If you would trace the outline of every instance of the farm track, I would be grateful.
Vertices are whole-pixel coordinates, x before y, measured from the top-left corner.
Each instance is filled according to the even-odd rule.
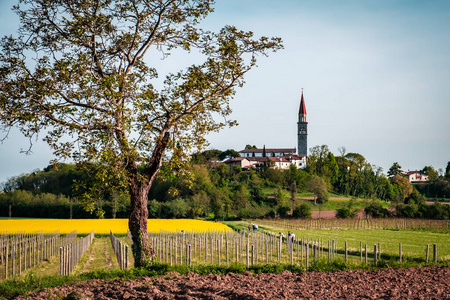
[[[95,238],[92,245],[85,254],[86,256],[77,268],[76,267],[75,273],[82,273],[91,271],[102,270],[110,270],[114,267],[116,268],[118,267],[116,259],[113,256],[112,247],[110,243],[109,238]]]
[[[314,299],[336,299],[340,298],[353,299],[450,299],[450,267],[427,267],[425,268],[389,269],[370,271],[341,271],[333,273],[313,272],[296,274],[286,271],[280,274],[261,274],[253,275],[250,271],[240,275],[231,273],[224,275],[199,275],[191,273],[185,276],[181,276],[177,273],[172,273],[170,277],[143,277],[133,280],[127,280],[117,279],[112,281],[102,280],[91,280],[83,282],[67,284],[57,288],[48,289],[40,292],[18,297],[13,299],[59,299],[65,296],[69,299]]]

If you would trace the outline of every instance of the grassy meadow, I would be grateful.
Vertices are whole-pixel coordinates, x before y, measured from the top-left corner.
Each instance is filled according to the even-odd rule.
[[[382,254],[387,258],[392,257],[397,257],[399,254],[399,243],[402,243],[402,253],[403,259],[425,259],[427,244],[430,248],[430,260],[432,256],[432,250],[433,244],[437,244],[438,257],[440,261],[450,261],[450,234],[447,232],[436,232],[428,230],[367,229],[321,229],[295,230],[279,227],[260,225],[261,230],[277,233],[282,232],[287,236],[288,231],[293,232],[297,238],[303,238],[311,240],[323,239],[325,248],[328,240],[335,240],[340,251],[339,259],[345,255],[342,253],[346,240],[349,253],[350,252],[360,252],[360,241],[364,249],[366,243],[369,253],[373,251],[375,244],[380,245]],[[248,225],[258,221],[252,220],[253,221],[223,222],[233,228],[245,230]],[[358,253],[355,259],[359,259]]]

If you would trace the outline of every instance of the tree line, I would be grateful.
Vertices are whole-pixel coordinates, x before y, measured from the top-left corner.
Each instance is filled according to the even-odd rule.
[[[381,168],[370,164],[360,153],[346,153],[344,148],[339,149],[341,155],[335,156],[326,145],[311,147],[306,169],[298,169],[292,164],[288,170],[278,169],[269,164],[257,168],[243,169],[237,165],[230,166],[219,162],[230,157],[240,156],[238,152],[232,149],[224,150],[209,150],[193,155],[183,172],[174,172],[172,168],[163,166],[149,192],[148,203],[149,218],[185,218],[212,217],[219,219],[270,217],[309,217],[311,206],[326,202],[330,192],[355,198],[374,199],[393,203],[397,207],[396,212],[397,216],[447,219],[450,215],[445,206],[437,204],[433,206],[426,205],[423,190],[432,191],[427,194],[437,193],[445,193],[445,189],[438,187],[448,185],[450,181],[450,169],[448,165],[445,176],[440,175],[431,167],[425,167],[422,171],[430,176],[430,182],[417,185],[411,185],[398,164],[394,163],[385,176]],[[101,180],[102,167],[97,165],[57,164],[36,171],[11,178],[2,184],[3,191],[0,195],[0,210],[3,217],[10,215],[25,217],[86,218],[93,217],[128,217],[130,200],[126,190],[120,184],[97,190],[96,201],[84,200],[86,188],[92,190],[91,186],[102,186],[92,182]],[[376,217],[392,216],[392,212],[386,209],[378,202],[373,201],[365,207],[366,214]],[[356,215],[350,205],[338,209],[337,217],[352,217]],[[314,200],[310,202],[299,200],[299,194],[312,193]]]

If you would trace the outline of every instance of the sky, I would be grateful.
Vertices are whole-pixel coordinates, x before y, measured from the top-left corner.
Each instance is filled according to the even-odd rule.
[[[241,150],[248,144],[269,148],[293,148],[297,146],[297,123],[300,98],[303,90],[308,118],[308,148],[318,145],[327,145],[336,156],[340,147],[345,147],[348,152],[360,153],[372,164],[383,168],[385,174],[394,162],[398,162],[404,170],[419,170],[426,166],[445,169],[450,157],[450,41],[450,1],[378,0],[282,0],[218,0],[214,11],[203,23],[203,27],[217,30],[226,25],[233,25],[240,29],[253,31],[256,36],[277,36],[283,39],[284,49],[258,59],[258,66],[247,74],[244,87],[239,88],[231,104],[233,111],[231,117],[239,122],[238,126],[209,135],[210,149],[230,149]],[[32,156],[20,153],[21,149],[28,149],[29,142],[14,129],[0,147],[0,183],[11,177],[46,167],[53,158],[52,152],[45,143],[35,140]],[[9,10],[12,1],[0,1],[0,36],[15,34],[19,19]],[[186,59],[174,57],[158,62],[163,68],[165,64],[182,68]]]

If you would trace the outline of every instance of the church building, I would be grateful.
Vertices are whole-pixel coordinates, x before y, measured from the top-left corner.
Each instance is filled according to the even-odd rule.
[[[298,143],[297,154],[307,156],[307,124],[308,126],[307,120],[307,116],[305,103],[303,94],[303,90],[302,92],[299,111],[298,118]]]
[[[232,158],[223,162],[227,164],[237,164],[244,168],[257,168],[263,164],[271,161],[274,168],[289,169],[290,165],[293,164],[298,168],[306,168],[307,146],[307,124],[308,126],[305,101],[302,90],[298,116],[297,129],[297,149],[293,148],[281,148],[247,149],[239,151],[241,157],[237,158]]]

